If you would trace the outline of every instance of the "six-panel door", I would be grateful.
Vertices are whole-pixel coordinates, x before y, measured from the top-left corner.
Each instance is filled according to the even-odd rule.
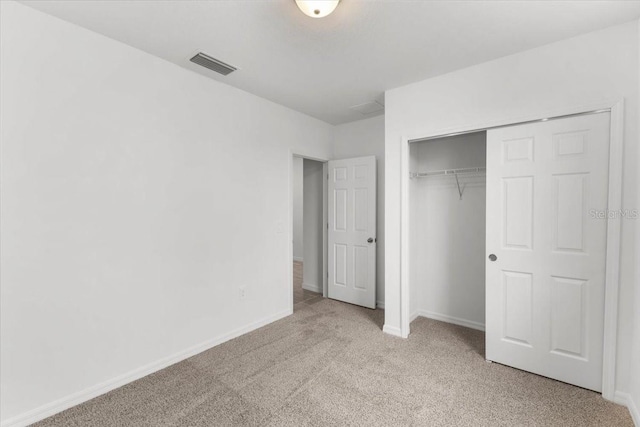
[[[597,391],[601,391],[606,239],[606,221],[609,145],[609,113],[600,113],[490,130],[487,134],[487,255],[496,254],[496,261],[487,260],[486,277],[486,355],[487,359]]]
[[[371,308],[376,308],[376,165],[375,156],[331,161],[328,164],[328,230],[328,297],[334,299]]]

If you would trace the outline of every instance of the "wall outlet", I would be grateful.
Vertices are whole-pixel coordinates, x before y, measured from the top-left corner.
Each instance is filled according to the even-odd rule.
[[[240,300],[244,300],[246,297],[246,286],[245,288],[244,286],[239,288],[239,298]]]

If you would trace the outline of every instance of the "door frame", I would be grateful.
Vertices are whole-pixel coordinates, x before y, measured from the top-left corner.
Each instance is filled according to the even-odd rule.
[[[400,168],[401,178],[401,245],[400,312],[401,316],[400,333],[403,338],[407,338],[410,332],[410,198],[409,184],[410,164],[410,143],[457,134],[482,131],[497,127],[509,126],[548,119],[600,111],[610,111],[610,135],[608,201],[607,207],[609,211],[618,211],[622,209],[623,158],[623,138],[624,98],[604,102],[563,108],[551,111],[541,111],[532,115],[508,118],[501,120],[472,124],[461,123],[451,127],[436,129],[430,128],[413,135],[402,135]],[[602,396],[608,400],[615,400],[615,382],[617,354],[617,335],[621,232],[621,219],[608,216],[607,226],[605,294],[603,351]]]
[[[288,283],[287,289],[289,304],[289,311],[292,315],[294,306],[293,299],[293,208],[294,186],[293,163],[294,157],[316,161],[323,164],[323,212],[322,217],[323,224],[327,224],[328,214],[327,184],[328,163],[329,159],[297,149],[290,149],[288,155],[288,184],[289,195],[288,199],[287,248],[287,261]],[[327,227],[323,226],[322,251],[323,257],[322,268],[323,274],[322,292],[323,297],[327,297],[328,248],[327,237]]]

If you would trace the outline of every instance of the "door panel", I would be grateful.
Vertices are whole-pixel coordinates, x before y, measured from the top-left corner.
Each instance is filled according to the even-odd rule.
[[[533,279],[530,273],[503,271],[503,298],[505,302],[503,314],[503,330],[502,339],[523,345],[531,346],[532,338],[532,327],[533,323],[532,314],[532,300]]]
[[[487,359],[597,391],[601,391],[606,239],[606,221],[588,213],[593,210],[604,211],[607,207],[609,140],[609,113],[600,113],[490,130],[487,134],[487,255],[496,254],[496,261],[487,260],[486,277],[486,355]]]
[[[376,164],[375,157],[368,157],[330,161],[328,167],[329,191],[328,258],[328,296],[327,297],[375,309],[376,291]]]
[[[504,231],[504,247],[532,250],[533,223],[533,177],[529,176],[522,177],[506,178],[503,181]]]
[[[588,281],[557,277],[553,277],[551,301],[551,352],[584,358],[584,352],[585,334],[586,330],[585,325],[586,321],[584,304]]]

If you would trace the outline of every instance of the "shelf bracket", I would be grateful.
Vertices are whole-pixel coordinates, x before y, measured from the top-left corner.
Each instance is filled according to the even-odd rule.
[[[460,182],[458,177],[458,173],[456,171],[455,176],[456,182],[459,194],[459,199],[462,200],[463,190],[464,192],[464,186],[461,187]]]

